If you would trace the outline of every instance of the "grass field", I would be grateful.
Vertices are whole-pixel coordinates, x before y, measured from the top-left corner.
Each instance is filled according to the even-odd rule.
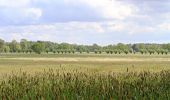
[[[168,100],[170,91],[170,84],[168,79],[169,75],[170,65],[170,55],[139,55],[141,54],[133,55],[109,55],[103,54],[99,55],[91,54],[74,54],[76,55],[68,54],[63,55],[45,54],[38,55],[36,54],[0,54],[0,78],[2,82],[0,86],[0,90],[4,90],[4,91],[12,96],[8,98],[10,99],[15,96],[19,99],[23,98],[27,98],[32,95],[34,97],[31,99],[35,99],[37,95],[41,95],[39,99],[48,98],[52,99],[56,98],[61,99],[73,99],[71,100],[78,99],[99,99],[99,97],[105,99],[124,99],[122,98],[129,99],[136,96],[136,99],[155,99],[158,95],[160,100],[165,98]],[[35,88],[30,88],[30,94],[23,92],[23,94],[19,92],[25,86],[19,86],[18,84],[29,85],[33,83],[32,79],[36,79],[38,83],[42,83],[46,85],[52,86],[59,91],[52,82],[56,82],[57,86],[62,87],[61,90],[60,92],[56,92],[55,97],[53,92],[50,88],[48,92],[43,92],[40,90],[35,90]],[[152,89],[155,91],[159,91],[158,93],[148,90],[142,90],[144,94],[140,94],[141,89],[143,89],[136,84],[141,84],[141,86],[146,86],[147,89]],[[118,89],[120,93],[115,92],[109,89],[113,86],[115,86],[115,89]],[[124,89],[128,91],[132,95],[126,94],[122,94]],[[39,88],[42,89],[41,84],[37,85],[34,84],[37,89]],[[111,81],[120,83],[119,85],[113,85]],[[122,87],[122,93],[120,91],[120,86],[123,86],[124,83],[126,88]],[[10,81],[4,82],[9,85],[3,84],[4,80],[14,80],[9,82]],[[80,84],[75,83],[75,77],[79,78],[77,80]],[[106,93],[94,91],[96,90],[103,91],[103,87]],[[88,82],[94,82],[89,88]],[[7,98],[5,94],[0,96],[0,97]],[[40,94],[36,94],[36,91],[41,91]],[[79,91],[72,89],[77,87]],[[53,78],[59,81],[52,81]],[[49,74],[49,69],[53,71]],[[72,80],[67,80],[70,76]],[[26,93],[28,97],[23,97]],[[131,93],[136,91],[137,94]],[[43,82],[41,79],[47,80]],[[126,78],[129,82],[125,82]],[[141,83],[143,81],[137,79],[141,79],[145,82]],[[161,83],[164,87],[160,87]],[[37,76],[37,74],[41,75],[43,76]],[[49,88],[45,86],[46,90]],[[131,89],[134,87],[136,90]],[[144,74],[144,80],[142,79]],[[21,82],[16,80],[21,80],[22,84]],[[24,83],[28,81],[28,84]],[[68,85],[72,83],[74,85]],[[68,86],[67,88],[62,86]],[[14,87],[17,88],[15,91]],[[161,72],[164,70],[166,72]],[[160,73],[165,73],[163,75]],[[47,82],[49,80],[50,84]],[[17,85],[12,85],[10,84],[15,84]],[[90,89],[88,91],[85,89]],[[27,74],[22,73],[26,72]],[[112,76],[108,76],[111,74]],[[166,80],[162,80],[165,78]],[[51,98],[47,96],[53,97]],[[58,76],[56,75],[61,74]]]
[[[103,55],[87,54],[64,55],[44,54],[40,55],[34,54],[29,55],[27,54],[1,54],[0,57],[0,74],[2,77],[2,74],[7,73],[7,74],[11,72],[12,71],[17,71],[21,69],[21,70],[26,71],[30,73],[35,72],[40,72],[44,70],[45,69],[54,68],[61,68],[59,67],[65,68],[69,70],[74,69],[80,69],[78,70],[88,69],[93,72],[123,72],[130,71],[134,72],[137,71],[137,72],[144,71],[151,71],[155,72],[163,70],[169,70],[170,68],[170,55],[139,55],[141,54],[135,55],[109,55],[101,54]]]

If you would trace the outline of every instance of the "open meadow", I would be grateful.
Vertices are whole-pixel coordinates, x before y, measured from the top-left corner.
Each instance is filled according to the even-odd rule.
[[[41,72],[45,70],[44,69],[48,70],[49,69],[56,69],[63,68],[69,71],[72,70],[77,69],[83,71],[87,70],[90,72],[95,72],[101,73],[106,72],[104,73],[113,72],[119,73],[130,72],[140,72],[145,71],[158,72],[164,70],[170,70],[170,55],[143,55],[139,54],[135,55],[117,55],[97,54],[99,55],[93,54],[63,54],[65,55],[59,54],[61,55],[53,54],[40,54],[42,55],[34,54],[1,54],[0,61],[0,76],[1,76],[5,74],[9,74],[10,72],[14,71],[18,72],[20,70],[25,71],[29,73]]]
[[[42,55],[34,54],[1,54],[0,61],[0,77],[1,81],[0,88],[0,98],[3,99],[56,99],[76,100],[74,99],[97,99],[95,100],[102,99],[114,99],[138,99],[142,100],[155,99],[166,100],[170,99],[170,82],[169,78],[170,74],[170,55],[143,55],[139,54],[133,55],[134,54],[124,55],[90,54],[52,54],[40,54]]]

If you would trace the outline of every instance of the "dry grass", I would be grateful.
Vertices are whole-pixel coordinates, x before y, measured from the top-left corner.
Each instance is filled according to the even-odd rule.
[[[50,69],[48,68],[57,69],[61,67],[69,71],[73,69],[84,71],[88,69],[89,72],[107,73],[110,72],[123,73],[128,71],[129,72],[138,72],[145,71],[158,72],[164,70],[169,70],[170,68],[170,60],[169,56],[163,55],[165,56],[160,56],[156,55],[151,56],[145,55],[147,56],[141,55],[111,55],[89,55],[91,54],[85,55],[75,55],[77,56],[69,55],[50,55],[52,54],[46,55],[30,55],[20,54],[6,55],[4,53],[0,59],[0,77],[5,74],[9,74],[13,71],[18,72],[16,71],[22,70],[28,72],[28,73],[41,72],[45,69]]]
[[[163,100],[169,100],[170,86],[169,82],[170,70],[170,61],[169,56],[160,56],[129,55],[115,55],[117,56],[111,55],[73,55],[24,55],[19,54],[9,55],[3,55],[0,59],[0,99],[4,100],[19,99],[33,99],[42,99],[74,100],[78,99],[83,100],[98,100],[99,98],[102,100],[127,100],[125,99],[134,100],[138,99],[145,100],[156,100],[154,99]]]

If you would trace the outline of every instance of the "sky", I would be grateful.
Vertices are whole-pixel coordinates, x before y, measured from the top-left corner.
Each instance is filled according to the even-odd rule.
[[[40,40],[56,42],[63,42],[81,44],[90,44],[97,43],[102,45],[120,43],[118,42],[127,43],[170,43],[170,0],[0,0],[0,38],[6,41],[10,41],[14,39],[18,41],[23,38],[34,41]]]

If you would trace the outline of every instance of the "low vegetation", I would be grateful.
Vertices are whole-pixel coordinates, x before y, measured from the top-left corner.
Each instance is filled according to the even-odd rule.
[[[28,74],[24,72],[20,74],[14,74],[10,75],[7,79],[0,82],[0,98],[4,100],[9,99],[43,99],[47,100],[51,99],[66,100],[77,100],[75,99],[82,100],[125,100],[129,99],[136,100],[169,100],[170,98],[170,71],[164,71],[156,73],[147,72],[135,73],[125,73],[121,74],[115,73],[93,73],[89,73],[81,72],[77,70],[70,71],[68,72],[64,71],[64,69],[56,70],[50,69],[49,71],[45,71],[42,73],[35,74],[34,76]]]
[[[44,54],[36,54],[10,53],[6,54],[0,54],[0,98],[2,100],[46,100],[52,99],[57,100],[170,100],[170,68],[169,55],[149,55],[133,54],[129,55],[123,54],[119,55],[97,54],[86,54],[88,53],[80,54],[79,53],[73,54],[60,54],[56,55],[43,53]]]

